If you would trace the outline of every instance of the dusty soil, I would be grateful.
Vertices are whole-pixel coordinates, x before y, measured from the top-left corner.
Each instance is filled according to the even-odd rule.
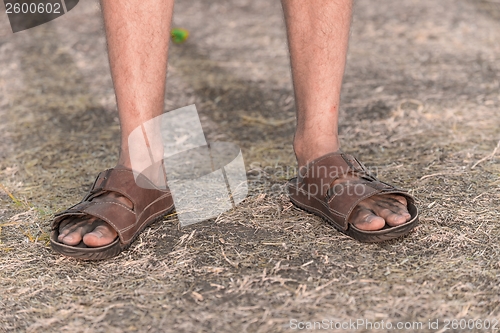
[[[51,23],[13,35],[5,13],[0,14],[0,272],[0,331],[31,332],[285,332],[293,331],[289,321],[354,320],[423,323],[423,329],[413,326],[407,332],[443,331],[444,319],[500,319],[500,224],[500,163],[499,159],[500,97],[500,4],[496,1],[449,0],[357,1],[343,94],[341,136],[344,150],[356,155],[383,179],[409,189],[417,197],[421,215],[421,225],[404,239],[373,245],[363,245],[338,233],[319,218],[292,207],[282,190],[287,179],[293,176],[295,165],[291,143],[294,127],[294,105],[283,20],[279,1],[187,1],[178,2],[173,23],[192,32],[187,44],[172,45],[165,110],[196,103],[209,139],[235,142],[242,147],[251,185],[250,195],[243,204],[216,219],[181,229],[174,215],[146,230],[128,251],[109,261],[92,263],[72,260],[53,253],[47,243],[51,215],[80,200],[98,172],[113,165],[117,155],[119,131],[98,3],[82,1],[73,11]],[[439,320],[439,329],[428,328],[428,321]],[[348,329],[336,331],[371,331],[362,325],[358,330]],[[461,328],[449,331],[475,331]]]

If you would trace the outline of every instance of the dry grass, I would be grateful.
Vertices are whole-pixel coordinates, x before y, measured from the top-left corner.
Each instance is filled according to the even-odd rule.
[[[230,140],[242,146],[251,182],[251,194],[242,205],[214,220],[181,229],[174,215],[146,230],[128,251],[109,261],[92,263],[71,260],[52,253],[47,243],[51,215],[79,200],[98,172],[112,165],[117,154],[119,133],[98,10],[95,3],[81,3],[70,14],[40,28],[13,36],[3,22],[0,30],[0,89],[1,139],[0,152],[0,331],[62,332],[288,332],[291,318],[307,321],[321,320],[422,321],[450,318],[500,319],[500,226],[500,168],[498,151],[494,152],[499,140],[500,25],[487,13],[496,13],[482,2],[414,0],[401,2],[359,0],[357,4],[344,90],[341,132],[344,149],[358,156],[384,179],[411,190],[421,210],[421,224],[405,239],[374,245],[359,244],[328,227],[321,219],[294,208],[283,193],[284,183],[295,172],[291,145],[294,111],[283,26],[277,1],[179,2],[174,22],[192,32],[188,43],[172,47],[166,110],[196,102],[210,140]]]

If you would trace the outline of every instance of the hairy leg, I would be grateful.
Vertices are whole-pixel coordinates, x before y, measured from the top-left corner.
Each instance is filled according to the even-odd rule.
[[[294,150],[300,167],[317,158],[331,152],[337,151],[340,147],[338,136],[338,114],[342,81],[345,67],[352,11],[352,0],[282,0],[287,30],[297,111],[297,127],[294,140]],[[400,196],[385,195],[372,197],[361,202],[351,216],[351,223],[364,230],[377,230],[383,228],[386,223],[392,226],[401,224],[410,219],[405,198]]]
[[[121,148],[117,167],[131,168],[133,164],[129,152],[128,137],[133,130],[147,121],[163,113],[170,28],[174,0],[150,0],[146,1],[136,0],[102,0],[102,8],[108,45],[108,51],[112,77],[116,96],[121,128]],[[59,241],[71,245],[77,245],[82,239],[87,246],[101,246],[111,243],[117,236],[116,232],[104,222],[94,218],[69,220],[61,222]],[[92,200],[97,201],[114,201],[127,205],[132,209],[130,200],[115,194],[106,194]],[[137,150],[134,155],[134,159],[141,160],[150,160],[151,154],[159,154],[163,155],[163,151],[150,149],[149,151]]]

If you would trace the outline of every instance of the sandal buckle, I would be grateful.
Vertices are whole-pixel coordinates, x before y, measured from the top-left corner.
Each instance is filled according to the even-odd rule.
[[[111,168],[100,173],[94,182],[89,192],[89,193],[94,194],[99,192],[105,189],[106,184],[109,178],[109,174],[111,170]]]
[[[362,164],[354,157],[350,155],[343,153],[341,155],[348,166],[354,170],[355,171],[362,173],[367,173],[366,170]]]

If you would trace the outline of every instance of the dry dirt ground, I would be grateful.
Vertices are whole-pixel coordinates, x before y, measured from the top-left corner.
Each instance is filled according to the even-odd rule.
[[[250,195],[243,204],[213,220],[180,229],[175,214],[147,229],[128,251],[109,261],[82,263],[53,253],[47,243],[51,215],[79,201],[99,171],[113,165],[117,154],[119,132],[98,3],[84,0],[70,13],[50,23],[21,33],[11,33],[5,13],[0,14],[0,332],[293,332],[295,322],[366,320],[377,324],[398,322],[423,323],[423,327],[408,326],[407,332],[444,332],[445,319],[500,320],[500,150],[498,146],[500,138],[500,29],[498,1],[439,0],[356,0],[348,66],[345,77],[340,131],[344,150],[356,155],[383,179],[409,189],[418,199],[422,223],[405,239],[367,246],[341,235],[319,218],[292,207],[283,191],[286,179],[293,176],[295,163],[291,146],[295,120],[293,98],[283,21],[279,2],[264,0],[183,1],[178,2],[173,23],[192,32],[187,44],[172,45],[165,110],[196,103],[210,141],[232,141],[242,147],[250,181]],[[334,331],[371,332],[368,325]],[[489,332],[493,329],[452,329],[451,323],[448,332],[470,331]],[[440,320],[438,329],[428,327],[428,321]]]

